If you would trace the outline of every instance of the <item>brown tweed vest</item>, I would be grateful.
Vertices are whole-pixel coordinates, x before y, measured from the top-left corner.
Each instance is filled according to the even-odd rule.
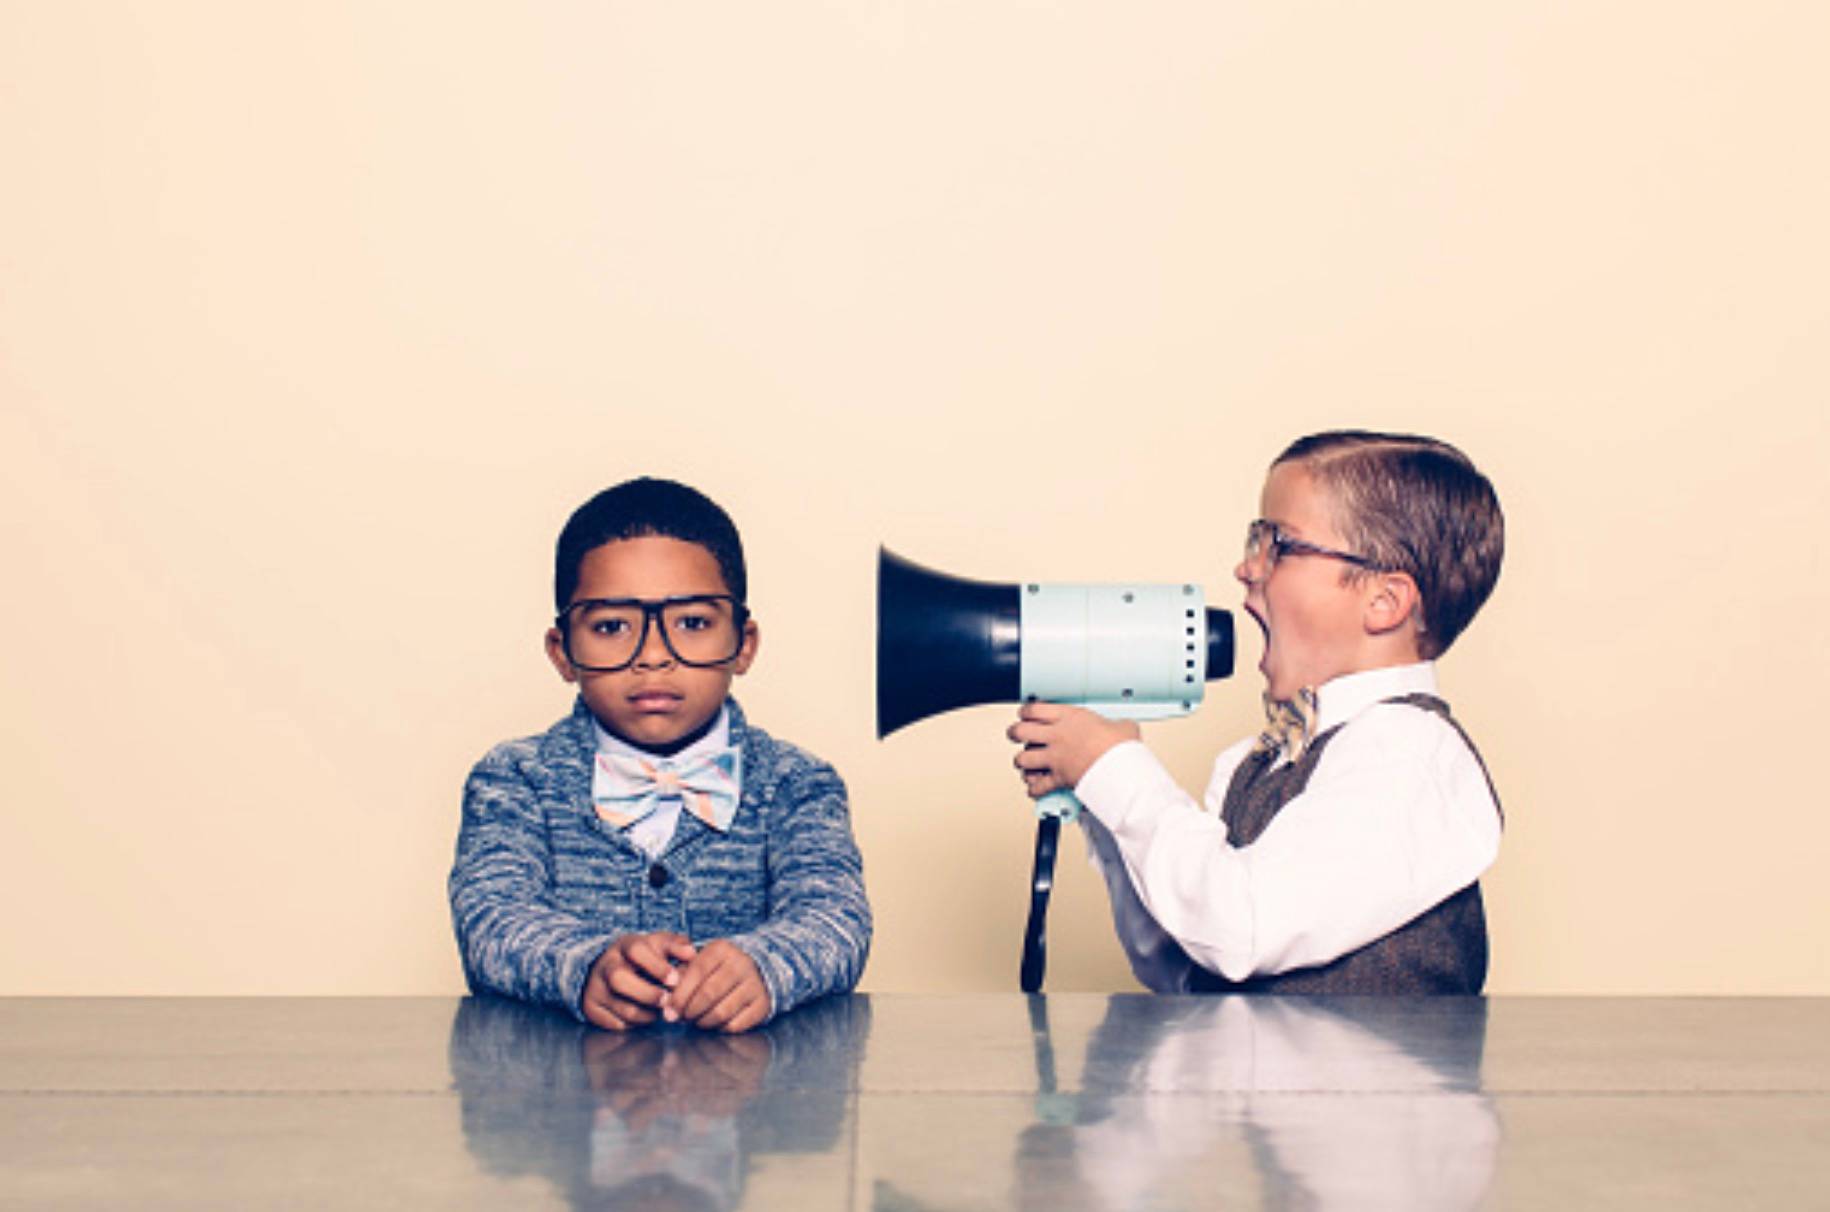
[[[1488,963],[1488,941],[1481,895],[1476,881],[1394,931],[1324,965],[1234,981],[1198,967],[1190,984],[1197,991],[1308,994],[1477,994],[1483,989]],[[1232,846],[1244,847],[1258,838],[1284,806],[1302,791],[1340,725],[1316,736],[1298,761],[1273,770],[1274,752],[1251,753],[1235,772],[1224,800],[1222,813]],[[1384,700],[1434,712],[1456,729],[1486,772],[1484,763],[1442,700],[1426,693]]]

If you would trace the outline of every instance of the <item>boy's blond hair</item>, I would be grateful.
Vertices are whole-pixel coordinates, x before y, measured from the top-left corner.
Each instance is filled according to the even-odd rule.
[[[1356,431],[1327,431],[1300,438],[1283,451],[1272,464],[1300,463],[1332,497],[1338,528],[1352,551],[1365,557],[1378,571],[1404,572],[1417,584],[1421,600],[1419,655],[1430,660],[1447,651],[1485,602],[1497,581],[1504,552],[1504,519],[1493,486],[1458,449],[1444,442],[1423,436]],[[1350,569],[1348,575],[1364,575],[1364,570]]]

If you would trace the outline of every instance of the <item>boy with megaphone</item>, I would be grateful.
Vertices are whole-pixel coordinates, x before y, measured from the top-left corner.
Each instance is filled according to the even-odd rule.
[[[1245,588],[1244,608],[1263,629],[1268,729],[1221,752],[1202,801],[1189,797],[1141,742],[1137,725],[1059,703],[1028,702],[1007,735],[1024,747],[1014,759],[1033,798],[1070,787],[1081,802],[1091,850],[1106,877],[1117,930],[1138,979],[1152,990],[1378,994],[1480,993],[1488,967],[1488,940],[1478,878],[1496,858],[1503,818],[1484,764],[1438,694],[1433,665],[1471,621],[1497,581],[1503,553],[1503,517],[1492,485],[1458,449],[1425,437],[1340,430],[1293,442],[1272,464],[1235,574]]]

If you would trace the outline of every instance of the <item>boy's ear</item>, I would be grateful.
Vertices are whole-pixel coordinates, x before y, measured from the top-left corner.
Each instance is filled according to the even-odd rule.
[[[756,657],[760,641],[760,631],[754,619],[748,619],[745,623],[742,643],[738,653],[731,664],[733,675],[740,676],[747,672]]]
[[[563,638],[557,628],[549,628],[546,633],[544,643],[546,653],[550,661],[566,683],[577,683],[578,673],[567,658],[564,649]]]
[[[1421,624],[1421,595],[1413,578],[1405,572],[1373,573],[1369,594],[1365,601],[1364,616],[1367,631],[1377,636],[1395,632],[1414,619]]]

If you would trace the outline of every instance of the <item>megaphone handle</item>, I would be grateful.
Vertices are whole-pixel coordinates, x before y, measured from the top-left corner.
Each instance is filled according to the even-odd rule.
[[[1063,789],[1046,793],[1035,802],[1035,810],[1039,817],[1054,817],[1072,822],[1077,819],[1082,805],[1072,791]]]
[[[1031,898],[1020,971],[1020,990],[1026,993],[1036,993],[1041,989],[1046,963],[1046,916],[1053,878],[1061,820],[1060,816],[1048,815],[1038,820],[1032,875]]]

